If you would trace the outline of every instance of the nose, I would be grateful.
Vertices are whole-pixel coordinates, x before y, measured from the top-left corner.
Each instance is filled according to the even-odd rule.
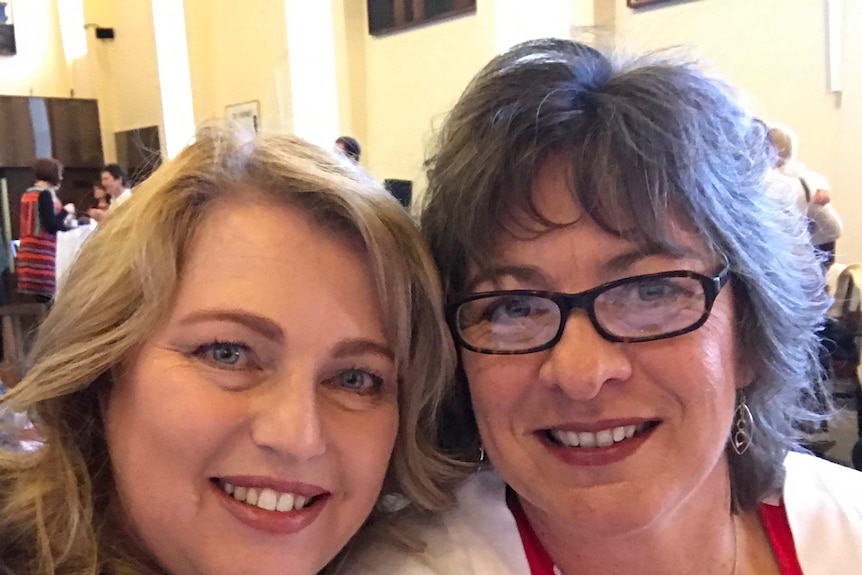
[[[568,320],[561,338],[554,347],[547,351],[539,372],[539,379],[546,385],[558,388],[571,398],[578,401],[588,401],[595,398],[606,383],[614,381],[625,381],[631,376],[632,368],[630,361],[621,344],[607,341],[595,329],[585,311],[581,310],[574,310]]]
[[[281,457],[296,461],[310,460],[323,454],[326,446],[324,435],[321,407],[317,394],[318,382],[311,376],[298,373],[281,374],[261,387],[255,401],[254,415],[251,426],[252,439],[256,445]]]

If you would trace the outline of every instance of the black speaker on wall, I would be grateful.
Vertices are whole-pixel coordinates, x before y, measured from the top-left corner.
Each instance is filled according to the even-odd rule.
[[[108,27],[95,27],[95,35],[97,39],[115,39],[115,33],[114,28]]]
[[[384,182],[384,186],[405,208],[409,208],[412,200],[412,181],[408,180],[394,179],[386,179]]]
[[[16,55],[17,51],[15,38],[14,25],[10,24],[0,24],[0,56],[11,56]]]

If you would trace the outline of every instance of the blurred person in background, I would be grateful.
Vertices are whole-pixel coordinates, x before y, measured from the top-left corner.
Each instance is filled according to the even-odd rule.
[[[40,302],[49,302],[53,297],[56,290],[55,265],[56,249],[56,234],[71,228],[70,220],[76,211],[73,204],[62,205],[57,195],[63,176],[63,164],[54,158],[38,158],[32,166],[35,183],[22,194],[20,209],[19,244],[16,261],[17,291],[22,294],[30,295]]]
[[[350,136],[341,136],[335,140],[335,148],[338,150],[355,163],[359,163],[361,155],[361,147],[358,141],[354,138]]]
[[[788,178],[787,182],[790,187],[790,195],[795,198],[800,211],[808,217],[812,244],[823,253],[823,268],[828,268],[835,260],[836,240],[840,238],[843,231],[843,223],[837,211],[831,203],[831,188],[827,179],[822,175],[810,169],[798,159],[798,136],[786,126],[774,125],[769,128],[769,139],[777,153],[776,166],[779,173]]]

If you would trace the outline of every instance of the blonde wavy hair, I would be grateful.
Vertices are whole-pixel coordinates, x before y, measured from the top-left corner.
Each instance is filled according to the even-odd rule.
[[[188,248],[216,202],[246,202],[250,188],[273,204],[297,208],[316,223],[365,247],[372,267],[388,337],[393,346],[399,373],[399,430],[383,493],[399,492],[419,509],[436,510],[452,504],[448,489],[458,478],[457,468],[435,446],[437,408],[454,369],[455,355],[443,317],[441,288],[433,263],[414,225],[401,206],[363,170],[326,151],[289,136],[266,136],[251,140],[223,127],[207,127],[198,134],[195,142],[136,189],[133,199],[117,209],[84,245],[35,341],[29,372],[19,385],[0,399],[0,404],[29,413],[46,442],[35,453],[0,453],[0,570],[4,574],[155,574],[163,571],[125,534],[105,439],[102,406],[129,353],[148,338],[171,308]]]

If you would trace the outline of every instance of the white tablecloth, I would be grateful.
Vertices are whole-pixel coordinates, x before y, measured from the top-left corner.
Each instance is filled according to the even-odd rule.
[[[57,247],[55,263],[57,292],[61,289],[63,278],[77,255],[78,252],[86,239],[98,226],[94,223],[78,227],[68,231],[57,233]]]

